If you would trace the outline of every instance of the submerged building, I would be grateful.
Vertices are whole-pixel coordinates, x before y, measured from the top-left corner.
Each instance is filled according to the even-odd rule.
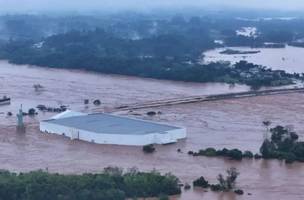
[[[72,139],[77,139],[100,144],[130,145],[139,145],[137,146],[152,144],[165,144],[174,143],[181,139],[186,138],[186,130],[185,128],[162,124],[153,122],[107,114],[102,113],[88,114],[70,111],[68,110],[49,119],[40,122],[40,131],[44,133],[63,135]]]

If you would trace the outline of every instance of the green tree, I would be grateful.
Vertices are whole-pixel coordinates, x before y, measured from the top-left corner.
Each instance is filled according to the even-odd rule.
[[[231,168],[226,171],[227,175],[225,179],[222,174],[219,174],[217,178],[219,186],[220,186],[221,190],[228,191],[235,189],[236,185],[236,181],[240,173],[238,172],[236,168]]]

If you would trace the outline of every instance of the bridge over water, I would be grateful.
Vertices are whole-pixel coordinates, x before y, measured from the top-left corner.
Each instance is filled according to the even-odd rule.
[[[300,93],[304,93],[304,88],[293,88],[291,89],[273,89],[269,90],[253,91],[235,93],[231,93],[215,95],[209,95],[195,96],[183,97],[179,98],[165,99],[153,101],[148,101],[140,103],[131,104],[118,106],[114,108],[109,112],[124,111],[142,109],[159,107],[176,105],[183,104],[212,101],[227,100],[232,99],[247,98],[260,96],[279,95],[283,94]]]

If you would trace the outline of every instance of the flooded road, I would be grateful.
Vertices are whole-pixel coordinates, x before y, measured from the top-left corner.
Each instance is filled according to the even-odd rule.
[[[234,47],[220,48],[204,52],[204,62],[209,63],[209,62],[226,61],[233,63],[239,62],[241,60],[245,60],[252,63],[269,67],[275,70],[284,70],[291,73],[300,73],[304,72],[304,65],[303,67],[304,59],[303,55],[304,53],[304,48],[288,46],[285,48],[260,48],[238,47]],[[252,54],[223,54],[219,53],[227,49],[230,49],[242,51],[260,51],[260,53]]]
[[[227,193],[205,192],[201,190],[193,190],[187,191],[175,199],[188,200],[197,200],[201,199],[212,200],[234,200],[253,199],[284,200],[288,199],[297,200],[304,200],[304,164],[298,163],[287,165],[280,161],[245,160],[241,162],[218,158],[194,157],[187,155],[188,150],[196,150],[209,147],[224,148],[237,148],[257,152],[262,142],[265,129],[262,125],[262,120],[270,120],[275,125],[293,125],[302,140],[304,137],[303,116],[304,112],[304,94],[290,94],[284,95],[240,99],[171,106],[154,109],[163,113],[154,117],[147,117],[146,112],[151,110],[138,110],[132,113],[120,112],[119,114],[184,126],[188,128],[188,138],[172,145],[156,145],[157,152],[151,155],[142,153],[141,147],[135,147],[91,144],[79,141],[71,141],[61,136],[40,134],[38,128],[39,119],[47,118],[50,114],[39,113],[38,117],[32,118],[25,118],[28,124],[26,134],[18,134],[15,130],[15,117],[0,116],[0,168],[15,171],[28,171],[36,169],[47,169],[51,172],[71,173],[100,172],[105,166],[117,166],[125,168],[135,167],[147,171],[156,169],[164,173],[171,172],[180,178],[184,182],[190,183],[202,175],[214,184],[218,174],[231,167],[236,167],[241,173],[237,184],[246,192],[242,197]],[[227,91],[247,91],[248,87],[238,86],[230,89],[228,85],[216,84],[203,84],[181,83],[127,77],[104,75],[72,71],[37,68],[29,68],[25,66],[15,66],[1,61],[0,66],[0,95],[5,94],[13,97],[13,105],[0,107],[1,112],[12,111],[16,110],[21,102],[25,108],[33,107],[37,104],[49,104],[55,106],[62,104],[66,104],[79,111],[89,111],[96,106],[91,106],[86,109],[83,104],[83,99],[88,98],[93,99],[98,98],[102,100],[101,109],[121,104],[121,100],[128,103],[158,99],[184,96],[220,93]],[[33,84],[39,83],[45,87],[45,91],[38,93],[33,89]],[[182,153],[176,151],[180,148]]]

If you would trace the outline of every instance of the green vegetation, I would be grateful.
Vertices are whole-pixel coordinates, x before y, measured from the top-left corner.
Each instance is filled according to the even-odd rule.
[[[159,200],[169,200],[169,197],[166,195],[160,195],[159,198]]]
[[[254,157],[253,153],[249,151],[245,151],[242,156],[244,157],[242,158],[250,158],[248,159],[254,158]]]
[[[226,50],[220,52],[220,54],[234,55],[235,54],[257,54],[261,52],[262,51],[243,51],[230,49],[226,49]]]
[[[124,173],[118,168],[106,168],[103,173],[99,174],[68,175],[52,174],[41,171],[17,174],[6,171],[0,171],[0,199],[11,200],[82,200],[86,199],[95,200],[125,200],[126,198],[149,197],[154,197],[180,194],[181,191],[178,185],[179,180],[175,177],[169,174],[162,176],[157,172],[143,173],[133,169],[128,172]]]
[[[221,190],[225,191],[229,191],[233,189],[235,189],[236,185],[236,181],[238,176],[239,176],[239,172],[235,169],[237,168],[231,168],[226,171],[227,173],[226,179],[222,174],[219,174],[217,178],[219,186],[220,186]]]
[[[0,59],[6,59],[15,64],[29,64],[33,65],[57,68],[80,69],[88,70],[108,74],[116,74],[181,81],[194,82],[221,82],[234,84],[237,83],[250,85],[254,88],[258,88],[262,86],[276,86],[292,84],[294,79],[299,79],[303,77],[298,74],[290,74],[283,71],[272,70],[262,66],[256,65],[242,61],[232,66],[228,63],[213,63],[202,65],[198,60],[203,48],[192,46],[198,43],[186,37],[174,36],[165,36],[139,40],[128,40],[114,37],[114,36],[101,30],[97,30],[86,32],[72,32],[46,38],[41,48],[35,47],[34,42],[28,41],[11,41],[0,47]]]
[[[184,185],[184,189],[187,190],[191,189],[191,185],[187,183]]]
[[[297,141],[299,137],[295,132],[291,131],[288,127],[279,126],[270,129],[271,137],[270,139],[266,138],[262,145],[260,149],[261,155],[262,153],[263,158],[268,159],[272,158],[284,160],[288,163],[293,163],[291,162],[297,161],[304,162],[304,142]]]
[[[243,152],[237,149],[231,149],[231,150],[224,148],[221,150],[217,150],[213,148],[209,148],[205,149],[199,150],[199,152],[195,152],[189,151],[188,153],[189,155],[198,156],[216,157],[218,156],[225,157],[235,160],[241,160],[244,158],[253,158],[254,156],[252,152],[248,151]]]
[[[92,17],[88,16],[68,17],[26,16],[0,16],[0,23],[4,24],[0,38],[8,38],[0,43],[0,59],[5,59],[16,64],[28,64],[46,67],[74,69],[80,69],[109,74],[117,74],[162,79],[197,82],[221,82],[233,84],[237,83],[249,85],[256,89],[262,86],[276,86],[292,84],[294,79],[303,78],[298,74],[289,74],[282,71],[273,70],[260,66],[244,62],[238,63],[232,66],[228,63],[219,63],[201,64],[202,52],[222,46],[214,41],[218,40],[223,41],[225,46],[265,46],[265,42],[287,43],[304,36],[304,29],[298,25],[299,21],[293,19],[287,24],[283,21],[245,21],[230,18],[225,15],[217,17],[211,20],[207,17],[174,15],[164,16],[135,15],[131,17],[120,14],[109,18],[100,16]],[[237,35],[235,31],[245,27],[257,27],[259,34],[255,37],[248,37]],[[237,52],[228,49],[225,53],[259,53],[254,51],[242,52]]]
[[[28,112],[28,115],[32,116],[36,115],[36,110],[34,108],[30,108]]]
[[[196,187],[208,188],[210,186],[208,181],[203,177],[203,176],[198,179],[194,181],[193,182],[193,186]]]
[[[221,150],[217,150],[213,148],[202,149],[197,152],[189,151],[188,154],[191,155],[196,156],[219,157],[217,156],[226,157],[235,160],[242,160],[243,158],[252,159],[262,159],[260,158],[269,159],[274,159],[285,160],[286,163],[292,163],[295,161],[304,162],[304,142],[298,141],[299,137],[295,132],[290,130],[290,128],[281,126],[277,126],[273,128],[269,129],[271,122],[269,121],[264,121],[263,124],[266,128],[266,132],[265,137],[266,138],[260,148],[260,154],[254,154],[250,151],[246,151],[242,152],[241,150],[235,149],[231,149],[231,150],[224,148]],[[271,138],[268,137],[268,132],[272,133],[271,134]]]
[[[218,182],[217,184],[209,184],[209,182],[203,177],[201,177],[193,182],[193,186],[196,187],[209,188],[213,191],[231,191],[235,190],[235,193],[240,194],[240,195],[243,194],[243,191],[239,189],[236,189],[236,181],[239,175],[239,172],[235,169],[237,168],[231,168],[226,171],[227,175],[225,178],[222,174],[219,174],[217,178]]]
[[[131,40],[139,40],[145,38],[150,38],[168,35],[180,36],[190,38],[194,45],[204,49],[209,49],[221,46],[249,46],[254,47],[273,46],[278,45],[283,48],[285,43],[301,43],[304,33],[303,23],[304,19],[300,17],[288,20],[278,19],[277,13],[271,13],[268,11],[253,11],[247,12],[235,9],[232,13],[231,10],[217,12],[205,11],[194,9],[184,9],[177,12],[172,10],[162,11],[156,10],[152,13],[124,13],[83,15],[53,15],[6,15],[0,16],[0,23],[1,27],[0,38],[0,44],[8,40],[35,40],[38,48],[42,40],[50,35],[57,35],[73,31],[94,31],[96,28],[106,30],[114,36],[120,38]],[[235,32],[245,27],[253,27],[257,29],[257,34],[249,36],[239,35]],[[273,19],[263,20],[264,16],[274,17]],[[223,43],[215,43],[214,40],[221,40]],[[284,13],[288,16],[291,13]],[[280,13],[280,16],[285,14]],[[161,51],[166,51],[166,48]]]
[[[151,153],[155,152],[156,149],[155,149],[154,145],[150,144],[151,145],[147,145],[143,146],[143,151],[146,153]]]

